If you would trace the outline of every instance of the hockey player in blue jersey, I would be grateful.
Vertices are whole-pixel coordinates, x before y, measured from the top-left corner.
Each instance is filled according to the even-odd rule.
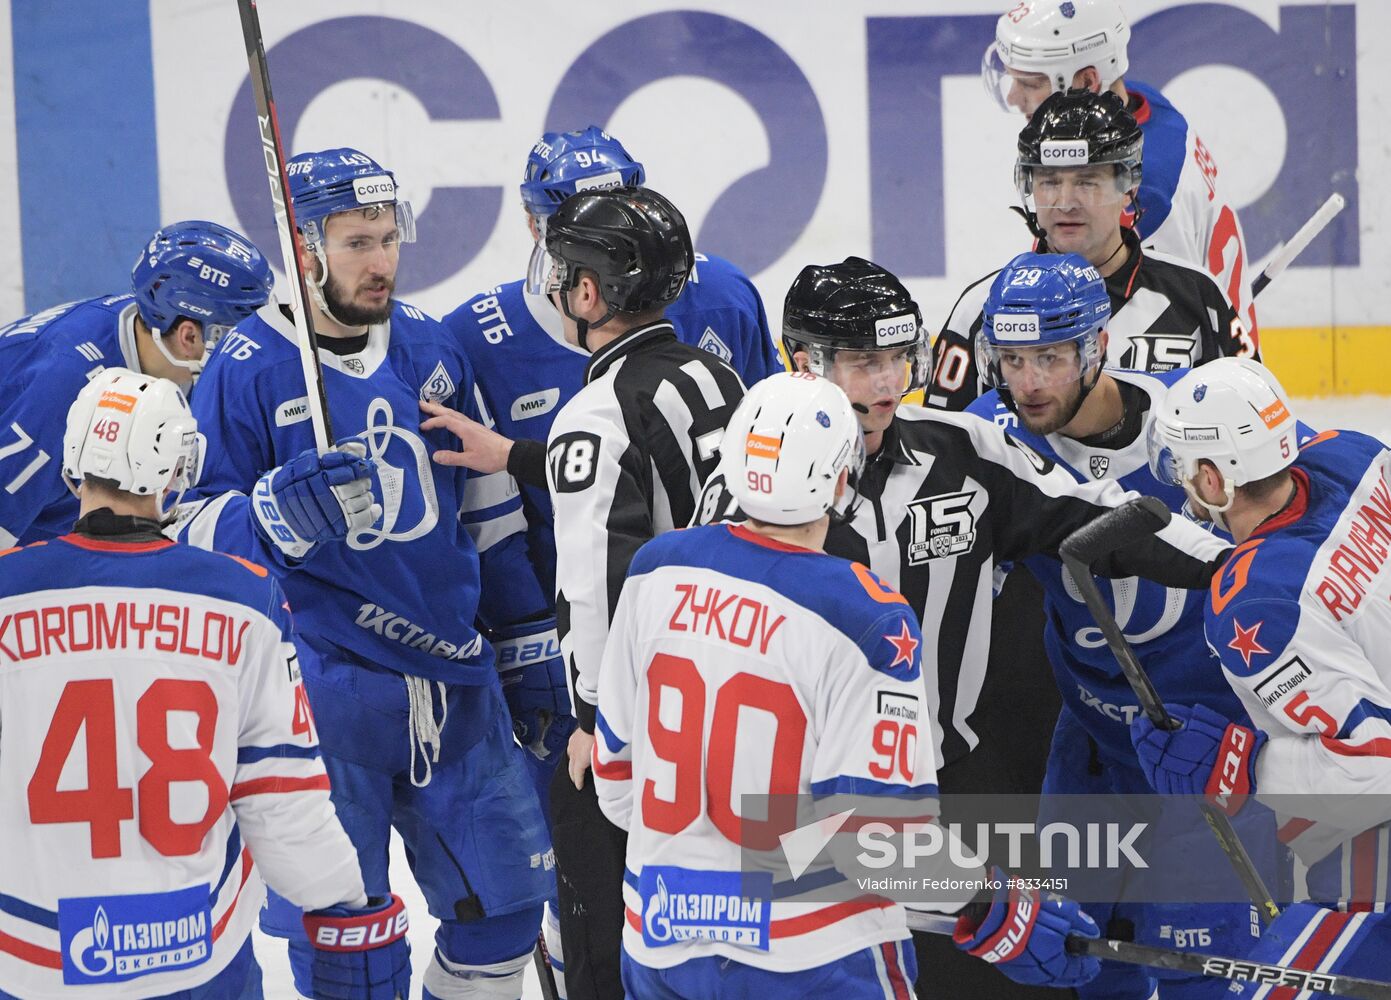
[[[0,549],[56,536],[69,530],[79,506],[58,475],[65,413],[86,382],[105,367],[118,367],[169,379],[187,388],[199,370],[206,349],[223,331],[261,307],[270,295],[273,278],[268,264],[249,239],[212,222],[186,221],[160,229],[141,252],[132,271],[131,290],[56,306],[20,319],[0,329]]]
[[[1160,731],[1142,716],[1132,724],[1132,739],[1150,782],[1163,793],[1204,795],[1239,818],[1252,808],[1249,799],[1268,800],[1284,821],[1280,834],[1308,866],[1309,902],[1291,907],[1273,924],[1257,956],[1313,969],[1391,980],[1386,917],[1391,774],[1391,451],[1384,442],[1358,432],[1329,429],[1299,446],[1297,424],[1285,392],[1271,373],[1254,362],[1230,359],[1191,372],[1172,386],[1153,423],[1148,446],[1155,475],[1186,492],[1196,513],[1229,531],[1239,544],[1212,585],[1205,612],[1206,640],[1247,714],[1218,710],[1209,703],[1167,706],[1181,728]],[[1243,997],[1283,996],[1249,985]]]
[[[1185,370],[1157,375],[1103,368],[1111,304],[1100,273],[1079,255],[1019,254],[995,278],[984,308],[982,369],[993,388],[967,409],[1007,427],[1010,434],[1069,471],[1081,483],[1113,478],[1129,490],[1160,498],[1176,513],[1184,507],[1184,490],[1151,475],[1145,435],[1168,388]],[[1150,789],[1130,743],[1130,723],[1144,714],[1085,604],[1056,557],[1035,555],[1022,561],[1045,588],[1045,647],[1064,702],[1054,734],[1043,790],[1047,794],[1146,794]],[[1101,582],[1118,622],[1162,695],[1186,705],[1205,703],[1234,718],[1249,721],[1228,684],[1201,654],[1204,592],[1173,589],[1134,577]],[[1219,953],[1244,955],[1254,943],[1252,911],[1238,882],[1231,878],[1231,903],[1122,903],[1089,907],[1103,926],[1131,925],[1136,941],[1169,947],[1181,940],[1201,941]],[[1227,986],[1220,980],[1108,963],[1097,980],[1078,989],[1082,998],[1149,998],[1158,984],[1160,998],[1221,997]],[[1210,848],[1206,827],[1182,825],[1187,813],[1173,816],[1173,829],[1156,827],[1148,858],[1156,871],[1182,872],[1186,856]],[[1252,809],[1241,821],[1248,845],[1268,885],[1281,886],[1285,872],[1270,812]]]
[[[546,440],[557,412],[582,387],[589,353],[565,341],[560,313],[535,285],[540,276],[529,275],[527,280],[510,282],[474,296],[443,319],[471,361],[496,430],[509,439]],[[729,261],[696,253],[696,264],[680,297],[666,311],[679,339],[722,357],[749,386],[783,367],[771,335],[761,300],[751,281]],[[566,198],[580,190],[644,184],[644,171],[617,140],[594,125],[580,131],[546,133],[530,151],[521,188],[522,200],[537,251],[529,271],[534,271],[543,257],[545,222]],[[555,559],[552,507],[545,486],[523,484],[531,554],[543,586],[553,590]]]
[[[552,857],[540,808],[512,733],[514,721],[524,741],[540,740],[546,720],[566,714],[569,705],[547,596],[536,583],[525,551],[524,522],[515,487],[506,475],[479,476],[431,462],[431,453],[452,441],[445,432],[420,431],[419,401],[429,399],[478,416],[472,369],[456,342],[436,321],[392,297],[401,244],[415,236],[409,204],[397,199],[394,175],[356,149],[335,149],[294,157],[287,166],[331,419],[337,433],[359,435],[373,465],[381,516],[349,531],[343,544],[316,544],[301,531],[273,532],[283,550],[277,559],[305,652],[304,675],[339,813],[358,852],[369,892],[387,891],[388,833],[398,830],[431,913],[441,920],[424,984],[426,998],[517,998],[551,881]],[[183,526],[187,536],[230,552],[259,543],[255,527],[231,506],[241,494],[262,490],[265,470],[313,444],[306,392],[293,328],[278,310],[268,307],[226,336],[201,381],[194,409],[210,441],[210,459],[197,492],[203,506]],[[263,925],[290,938],[297,986],[305,991],[308,948],[285,907],[272,904]],[[275,518],[274,504],[257,502],[254,519]]]
[[[1207,270],[1219,284],[1257,347],[1258,331],[1250,284],[1253,277],[1236,208],[1218,191],[1218,164],[1181,112],[1154,86],[1126,79],[1130,27],[1118,0],[1034,0],[1014,7],[998,18],[995,40],[982,59],[982,76],[987,89],[1004,108],[1030,116],[1050,94],[1072,88],[1118,93],[1144,132],[1143,177],[1134,204],[1127,214],[1143,244]]]

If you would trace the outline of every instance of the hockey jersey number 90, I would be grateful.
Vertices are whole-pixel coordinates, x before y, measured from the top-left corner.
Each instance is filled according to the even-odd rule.
[[[777,802],[761,809],[755,796],[915,796],[924,821],[937,811],[931,716],[921,672],[921,634],[909,604],[861,565],[761,538],[741,526],[715,525],[664,534],[638,551],[622,593],[600,671],[594,769],[600,804],[609,819],[628,829],[625,948],[640,964],[662,969],[696,957],[718,955],[777,972],[810,968],[873,945],[908,937],[902,908],[869,892],[838,902],[805,902],[776,893],[751,894],[740,867],[744,849],[774,853],[793,825]]]

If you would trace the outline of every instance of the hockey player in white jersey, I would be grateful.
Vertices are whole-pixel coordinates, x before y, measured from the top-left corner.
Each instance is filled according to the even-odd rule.
[[[180,493],[199,474],[202,438],[181,392],[172,382],[112,367],[95,376],[71,406],[63,447],[63,472],[79,489],[80,517],[69,534],[0,554],[0,998],[177,997],[181,1000],[242,1000],[263,995],[250,935],[267,882],[303,910],[313,950],[310,977],[315,997],[392,999],[408,987],[406,916],[399,897],[368,898],[353,848],[336,816],[302,684],[285,596],[268,571],[251,562],[171,542],[161,534],[165,496]]]
[[[623,980],[628,995],[656,1000],[815,996],[908,998],[917,973],[903,907],[871,892],[828,904],[780,894],[741,871],[741,850],[779,843],[777,821],[742,816],[749,795],[862,796],[884,803],[918,803],[925,818],[937,812],[931,714],[922,680],[922,635],[909,602],[863,566],[827,555],[822,550],[834,506],[865,459],[860,424],[845,394],[828,380],[808,374],[779,374],[753,387],[733,416],[721,444],[721,471],[749,521],[700,527],[661,535],[638,551],[624,585],[600,673],[594,769],[601,806],[612,821],[628,830]],[[1096,961],[1066,953],[1067,934],[1097,935],[1095,923],[1070,900],[1002,889],[933,907],[959,916],[957,945],[1022,981],[1068,987],[1095,975]],[[701,905],[704,900],[734,896],[742,903],[729,909]],[[1026,928],[1012,946],[997,948],[1010,926]]]
[[[187,537],[228,552],[264,551],[267,533],[277,540],[268,556],[296,610],[306,689],[317,718],[335,803],[357,850],[369,892],[387,891],[389,832],[399,830],[431,914],[441,921],[423,983],[426,997],[516,999],[536,937],[554,866],[539,802],[527,780],[513,725],[528,744],[541,741],[550,721],[567,719],[569,704],[552,616],[526,556],[523,518],[515,486],[507,476],[477,476],[430,461],[452,438],[420,427],[420,401],[433,400],[478,417],[472,369],[455,342],[435,320],[393,297],[401,245],[413,237],[413,219],[391,173],[359,150],[335,149],[296,155],[287,168],[331,421],[338,434],[360,434],[374,465],[375,516],[351,525],[344,544],[325,544],[273,518],[295,513],[259,495],[273,481],[265,470],[313,445],[300,352],[292,328],[280,311],[268,307],[227,334],[201,379],[193,410],[216,443],[196,492],[202,508],[182,526]],[[290,937],[291,963],[303,992],[309,949],[292,914],[273,900],[262,927]],[[252,517],[232,506],[254,490],[258,494]]]
[[[1236,209],[1218,192],[1218,164],[1183,115],[1156,87],[1126,79],[1130,27],[1118,0],[1029,0],[1014,6],[998,18],[995,41],[988,47],[982,61],[982,78],[990,94],[1007,110],[1031,114],[1050,94],[1074,88],[1118,94],[1145,134],[1144,175],[1134,206],[1126,214],[1144,245],[1202,267],[1214,276],[1257,344],[1257,323],[1251,288],[1251,267]]]
[[[273,286],[270,266],[248,238],[212,222],[186,221],[164,227],[151,238],[134,264],[129,290],[48,308],[0,328],[0,548],[54,537],[69,530],[77,514],[78,503],[63,486],[59,474],[63,429],[69,405],[92,376],[106,367],[120,367],[170,379],[188,388],[221,333],[265,304]]]
[[[1206,639],[1253,723],[1243,726],[1203,705],[1167,707],[1182,728],[1165,732],[1142,716],[1132,724],[1132,740],[1151,783],[1159,792],[1207,796],[1229,812],[1238,812],[1250,796],[1269,801],[1285,821],[1280,833],[1307,865],[1310,903],[1292,907],[1274,924],[1256,957],[1297,963],[1301,966],[1391,980],[1385,940],[1391,777],[1391,453],[1383,441],[1348,430],[1327,430],[1300,446],[1287,395],[1271,373],[1252,361],[1227,359],[1188,374],[1172,386],[1150,432],[1150,455],[1156,475],[1186,490],[1196,512],[1230,531],[1239,544],[1212,585],[1205,617]],[[1246,996],[1266,996],[1265,988],[1247,987]]]

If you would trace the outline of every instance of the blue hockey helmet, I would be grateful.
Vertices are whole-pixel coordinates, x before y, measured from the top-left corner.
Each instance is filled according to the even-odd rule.
[[[1018,412],[1014,392],[1022,380],[1045,389],[1080,381],[1082,390],[1064,424],[1069,422],[1098,377],[1102,359],[1101,334],[1111,316],[1109,295],[1099,271],[1078,254],[1044,254],[1029,252],[1018,255],[996,275],[984,305],[982,335],[977,342],[977,366],[1008,407]],[[1075,351],[1049,350],[1066,344],[1075,344]],[[1098,374],[1089,381],[1087,377],[1094,369]]]
[[[201,324],[204,343],[213,346],[225,331],[263,306],[270,297],[274,279],[267,260],[249,239],[214,222],[191,220],[168,225],[155,233],[135,263],[130,277],[140,317],[154,334],[156,344],[168,361],[197,375],[203,362],[175,358],[161,336],[183,316]]]
[[[645,174],[642,164],[634,160],[619,141],[592,124],[583,130],[545,133],[530,151],[520,189],[523,203],[530,215],[543,219],[553,213],[565,199],[579,191],[615,187],[636,187],[644,184]]]
[[[324,151],[298,154],[288,162],[287,171],[296,224],[310,249],[323,258],[324,221],[334,214],[389,205],[394,206],[399,235],[395,242],[406,243],[415,242],[415,225],[410,203],[399,199],[394,174],[360,151],[349,148],[337,148]]]

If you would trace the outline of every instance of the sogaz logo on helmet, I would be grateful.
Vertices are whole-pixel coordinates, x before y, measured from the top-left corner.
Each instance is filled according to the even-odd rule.
[[[621,172],[613,171],[592,177],[577,179],[574,186],[576,191],[594,190],[618,188],[623,186],[623,180]]]
[[[394,200],[396,196],[396,185],[390,177],[385,175],[373,175],[373,176],[354,178],[354,190],[356,201],[360,204],[375,204]]]
[[[910,313],[876,320],[875,324],[876,346],[883,347],[912,342],[917,338],[918,326],[916,316]]]
[[[1069,140],[1044,140],[1040,147],[1040,161],[1042,165],[1056,166],[1083,165],[1089,161],[1089,145],[1087,139],[1071,139]]]
[[[994,338],[1001,341],[1037,341],[1040,336],[1039,318],[1036,314],[997,313],[991,322]]]

